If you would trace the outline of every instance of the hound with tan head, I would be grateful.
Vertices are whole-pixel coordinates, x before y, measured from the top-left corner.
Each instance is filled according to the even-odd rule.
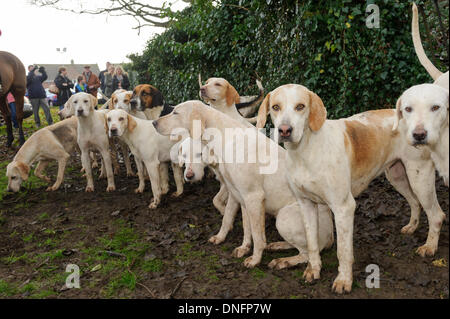
[[[395,120],[395,110],[370,111],[340,120],[327,120],[325,107],[320,97],[301,85],[290,84],[279,87],[267,95],[260,108],[257,127],[263,127],[269,111],[280,142],[284,142],[287,149],[287,176],[290,187],[302,209],[308,245],[309,263],[304,275],[307,281],[320,278],[321,263],[317,238],[317,217],[318,205],[328,205],[333,212],[337,231],[337,253],[339,261],[339,273],[333,284],[333,290],[339,293],[351,291],[352,281],[353,247],[353,221],[356,204],[355,199],[369,184],[373,179],[385,171],[392,184],[409,202],[412,210],[410,223],[401,230],[405,232],[413,231],[417,226],[420,209],[417,197],[427,213],[430,228],[426,244],[418,249],[418,253],[425,255],[432,254],[436,251],[441,223],[445,216],[437,203],[434,207],[429,207],[419,194],[431,197],[434,191],[409,178],[410,186],[405,171],[410,176],[413,164],[405,161],[403,142],[398,135],[392,133],[392,126]],[[434,178],[434,170],[425,170],[429,176],[421,176],[426,180]]]
[[[254,267],[260,263],[264,249],[276,250],[295,247],[299,253],[295,256],[273,260],[269,265],[272,268],[280,269],[297,265],[308,261],[308,255],[304,249],[306,245],[302,218],[294,197],[289,188],[285,172],[285,150],[254,128],[250,128],[245,124],[230,117],[198,101],[187,101],[176,106],[173,112],[153,122],[157,131],[164,135],[174,134],[174,130],[187,129],[194,140],[207,139],[207,135],[214,140],[212,144],[208,143],[208,150],[215,154],[214,165],[215,170],[227,187],[229,195],[226,206],[221,231],[209,240],[216,244],[223,241],[232,224],[233,218],[240,206],[243,216],[244,239],[241,246],[236,248],[233,252],[233,256],[240,258],[249,253],[251,249],[251,244],[253,239],[253,255],[244,260],[245,267]],[[235,160],[227,162],[223,150],[234,148],[237,140],[224,132],[228,129],[233,129],[241,131],[245,128],[252,131],[254,138],[247,139],[248,143],[244,143],[244,153],[253,152],[259,154],[266,153],[268,162],[277,163],[277,167],[274,172],[262,174],[267,163],[258,158],[255,162],[246,160],[242,162]],[[333,243],[332,222],[329,209],[323,205],[319,213],[320,224],[318,233],[319,243],[319,250],[328,247]],[[276,226],[280,234],[286,241],[266,245],[265,228],[265,213],[277,216]],[[197,123],[201,131],[194,131]]]
[[[138,170],[139,182],[139,187],[134,191],[137,193],[142,193],[145,187],[144,170],[144,164],[150,178],[153,198],[149,206],[150,210],[156,208],[159,204],[161,200],[161,196],[169,191],[168,178],[168,162],[170,162],[170,150],[176,142],[170,140],[168,137],[158,134],[150,121],[137,118],[127,113],[123,110],[113,110],[107,113],[107,127],[109,136],[116,136],[127,144],[134,156]],[[177,165],[173,164],[172,167],[177,188],[177,191],[171,195],[177,197],[183,193],[183,184],[182,169]]]
[[[431,153],[431,157],[439,173],[444,179],[446,185],[449,186],[449,91],[435,84],[420,84],[412,87],[405,91],[398,100],[396,105],[397,113],[397,120],[394,125],[393,130],[398,130],[408,144],[417,148],[421,148],[428,149]]]
[[[252,112],[254,113],[258,104],[262,101],[264,94],[264,90],[259,80],[257,80],[257,85],[259,89],[259,95],[249,101],[241,103],[241,98],[236,89],[226,80],[222,78],[209,78],[203,86],[200,79],[200,88],[199,95],[204,101],[214,108],[231,117],[243,122],[256,123],[256,118],[246,118],[246,113],[240,113],[245,111],[248,113]]]
[[[111,157],[109,149],[109,138],[107,133],[105,116],[106,110],[94,110],[98,100],[90,94],[84,93],[77,93],[70,98],[66,106],[69,113],[73,113],[76,117],[78,121],[78,127],[77,138],[78,144],[81,150],[81,159],[84,170],[85,169],[87,181],[86,192],[94,192],[94,187],[91,163],[89,153],[90,150],[96,150],[100,152],[102,157],[104,166],[106,170],[108,185],[106,189],[107,192],[115,190],[115,186],[112,165]]]
[[[55,183],[47,188],[47,191],[54,191],[59,188],[64,178],[65,167],[70,156],[70,154],[78,148],[77,141],[77,120],[73,117],[43,128],[35,132],[24,144],[17,153],[12,162],[8,164],[6,174],[8,181],[7,191],[18,192],[23,181],[27,181],[30,170],[30,166],[35,162],[39,162],[34,172],[37,177],[47,182],[52,181],[48,177],[42,174],[44,170],[51,161],[58,161],[58,167],[57,177]]]

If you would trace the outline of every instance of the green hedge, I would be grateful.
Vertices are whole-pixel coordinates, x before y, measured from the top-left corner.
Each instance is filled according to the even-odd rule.
[[[411,35],[411,2],[386,0],[368,1],[321,1],[229,0],[217,1],[199,0],[181,12],[171,14],[174,22],[169,28],[149,41],[143,53],[130,55],[132,69],[138,72],[138,80],[142,83],[151,83],[162,91],[169,102],[175,103],[198,98],[198,73],[201,72],[203,79],[214,76],[227,78],[242,95],[256,94],[255,77],[260,77],[267,92],[283,84],[290,83],[303,84],[321,96],[327,108],[330,118],[344,117],[364,110],[391,107],[403,90],[417,83],[432,81],[415,55]],[[380,29],[370,29],[366,27],[366,5],[375,2],[380,8]],[[445,48],[440,45],[437,68],[447,70],[448,59]],[[435,18],[430,25],[435,36],[440,34]],[[430,17],[434,13],[431,0],[424,4]],[[444,23],[448,26],[448,9],[444,9]],[[422,40],[426,36],[421,24]]]

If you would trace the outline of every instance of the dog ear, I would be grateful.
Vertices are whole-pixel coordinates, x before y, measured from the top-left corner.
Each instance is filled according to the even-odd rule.
[[[327,112],[322,100],[321,99],[318,95],[313,92],[310,91],[310,105],[309,122],[309,126],[312,131],[317,131],[321,128],[325,121],[327,117]]]
[[[182,155],[182,147],[181,142],[179,146],[178,145],[177,161],[179,166],[182,167],[184,164],[184,159]]]
[[[228,83],[227,89],[226,92],[226,105],[229,106],[239,103],[240,99],[240,97],[238,93],[234,87],[230,84]]]
[[[96,109],[94,108],[96,107],[98,103],[97,98],[92,95],[93,94],[88,94],[90,99],[92,109]]]
[[[397,131],[399,123],[399,122],[402,118],[402,112],[400,108],[401,108],[401,97],[397,100],[396,107],[396,115],[395,117],[393,126],[392,131]]]
[[[217,157],[214,152],[214,149],[210,148],[207,146],[205,146],[202,152],[202,161],[213,167],[217,165],[218,163],[219,162]]]
[[[132,133],[136,127],[137,126],[137,122],[134,120],[132,116],[128,114],[127,117],[128,124],[127,127],[129,132]]]
[[[152,88],[152,100],[151,107],[159,106],[163,106],[164,104],[162,93],[157,89],[156,88]]]
[[[26,164],[22,162],[18,161],[17,163],[17,167],[18,169],[22,180],[25,181],[27,180],[29,175],[30,169],[30,167]]]
[[[200,140],[203,134],[205,127],[205,120],[203,116],[199,110],[193,109],[189,117],[190,129],[190,135],[193,139]],[[200,129],[198,126],[200,122]]]
[[[270,93],[268,93],[263,101],[260,106],[259,109],[257,117],[257,122],[256,127],[259,128],[263,128],[265,125],[267,118],[269,109]]]

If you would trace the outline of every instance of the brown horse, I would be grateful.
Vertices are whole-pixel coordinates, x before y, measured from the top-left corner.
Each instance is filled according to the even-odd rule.
[[[22,127],[23,115],[24,97],[26,90],[26,77],[25,68],[22,62],[17,57],[10,53],[5,51],[0,51],[0,81],[1,85],[0,90],[0,110],[4,116],[7,127],[7,132],[8,136],[7,143],[7,147],[11,147],[12,143],[14,139],[12,127],[11,113],[7,103],[6,95],[11,92],[14,97],[16,106],[16,115],[19,126],[19,141],[21,146],[25,141]]]

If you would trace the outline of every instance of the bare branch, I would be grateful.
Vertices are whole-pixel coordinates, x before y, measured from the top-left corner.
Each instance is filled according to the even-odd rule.
[[[132,16],[138,24],[132,29],[137,29],[139,33],[141,28],[149,26],[165,28],[171,23],[171,19],[168,14],[170,11],[170,5],[166,7],[166,2],[161,6],[155,6],[150,4],[150,1],[140,0],[109,0],[109,4],[105,4],[103,7],[88,8],[81,2],[79,2],[80,8],[76,9],[72,1],[56,0],[28,0],[32,4],[41,7],[51,7],[61,11],[72,12],[70,13],[81,14],[100,15],[105,14],[111,16]],[[186,3],[192,3],[194,0],[181,0]]]

